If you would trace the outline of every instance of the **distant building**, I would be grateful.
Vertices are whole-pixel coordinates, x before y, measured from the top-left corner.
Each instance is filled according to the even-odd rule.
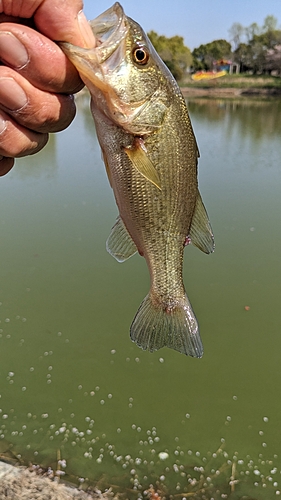
[[[236,73],[237,75],[240,71],[240,65],[232,60],[221,59],[213,62],[213,67],[215,71],[225,71],[229,73],[230,74]]]

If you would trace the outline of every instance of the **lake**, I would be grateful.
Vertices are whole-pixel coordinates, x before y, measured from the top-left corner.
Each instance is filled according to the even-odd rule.
[[[65,131],[50,137],[49,145],[37,155],[18,160],[13,170],[0,180],[0,304],[0,452],[4,455],[50,467],[82,485],[95,484],[102,489],[112,487],[129,498],[143,497],[150,484],[162,494],[174,494],[178,499],[199,491],[197,498],[240,498],[243,494],[253,498],[275,498],[281,492],[281,401],[280,397],[281,373],[281,224],[281,100],[225,100],[192,99],[188,105],[201,156],[199,162],[199,187],[214,230],[216,246],[215,253],[207,256],[191,245],[185,249],[184,282],[199,323],[205,351],[202,359],[193,359],[165,348],[154,353],[144,352],[129,340],[129,328],[140,303],[149,290],[149,276],[144,259],[137,255],[120,265],[105,251],[105,242],[118,213],[105,172],[86,95],[77,97],[77,115],[72,125]]]

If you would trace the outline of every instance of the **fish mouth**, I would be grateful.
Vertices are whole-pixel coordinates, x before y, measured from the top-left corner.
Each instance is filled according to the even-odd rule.
[[[128,26],[123,8],[117,1],[114,5],[99,16],[90,22],[90,25],[97,41],[97,45],[96,50],[100,64],[107,60],[120,45],[125,38],[128,32]]]
[[[119,92],[110,83],[110,77],[118,68],[122,68],[122,64],[125,59],[126,47],[126,39],[130,30],[130,25],[122,7],[117,1],[113,6],[90,22],[91,28],[96,39],[96,47],[88,48],[83,48],[64,42],[60,42],[59,45],[63,51],[77,69],[82,79],[92,94],[96,95],[97,89],[103,93],[108,109],[103,109],[103,112],[117,124],[130,131],[130,124],[134,118],[141,112],[146,103],[146,99],[139,102],[130,103],[125,101],[119,96]]]
[[[110,90],[106,79],[106,75],[115,69],[121,62],[124,56],[126,40],[129,28],[126,16],[122,7],[117,1],[114,5],[89,23],[96,40],[96,46],[91,48],[84,48],[76,46],[66,42],[59,42],[59,46],[77,69],[82,79],[86,85],[91,84],[102,91],[111,94],[111,97],[118,98],[113,89]]]

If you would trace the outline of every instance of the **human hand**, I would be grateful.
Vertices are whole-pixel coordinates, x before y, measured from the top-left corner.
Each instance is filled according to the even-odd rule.
[[[3,0],[0,4],[0,79],[0,176],[6,174],[13,166],[15,157],[20,157],[36,153],[44,147],[48,140],[48,133],[62,130],[70,124],[75,115],[75,106],[72,94],[81,89],[83,85],[76,70],[63,53],[55,41],[67,41],[80,46],[89,47],[95,44],[94,37],[82,11],[82,0]]]

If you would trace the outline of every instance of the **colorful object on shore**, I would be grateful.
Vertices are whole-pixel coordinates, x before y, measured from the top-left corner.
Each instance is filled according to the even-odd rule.
[[[107,241],[107,251],[121,263],[137,252],[146,259],[151,278],[151,290],[141,304],[132,324],[130,332],[131,339],[144,350],[155,351],[165,346],[194,357],[202,357],[203,348],[196,319],[184,289],[183,278],[183,256],[184,248],[189,240],[206,254],[214,251],[214,241],[211,227],[198,189],[197,174],[198,148],[184,99],[176,82],[139,25],[127,16],[118,2],[111,8],[90,23],[97,41],[96,48],[84,49],[65,43],[61,44],[62,49],[76,67],[92,96],[91,108],[107,172],[120,213]]]
[[[219,78],[226,75],[227,73],[227,71],[223,70],[221,71],[199,71],[192,75],[192,79],[195,81],[206,80]]]

